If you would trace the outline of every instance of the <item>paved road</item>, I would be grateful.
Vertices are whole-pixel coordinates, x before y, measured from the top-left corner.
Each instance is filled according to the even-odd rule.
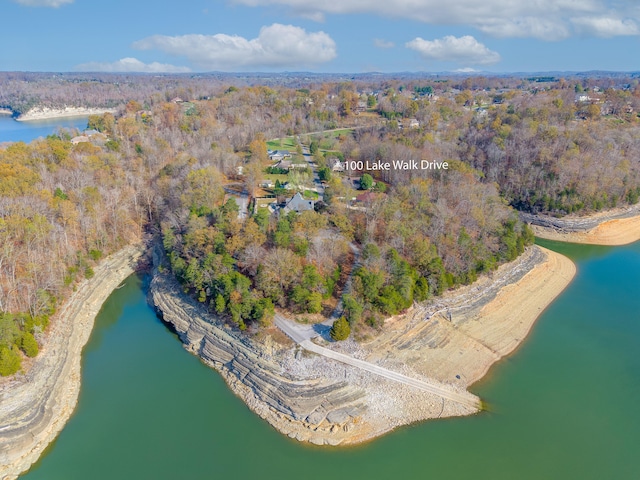
[[[223,187],[226,194],[235,199],[237,204],[239,208],[238,215],[238,219],[243,220],[248,217],[248,212],[249,198],[248,194],[244,189],[244,185],[237,183],[235,184],[228,184]],[[232,188],[240,186],[241,190],[237,188]]]
[[[319,177],[317,166],[314,162],[308,147],[303,146],[303,156],[305,160],[309,165],[312,170],[313,174],[313,179],[314,187],[315,191],[319,194],[318,200],[323,200],[324,196],[324,187]]]
[[[315,330],[313,325],[305,325],[294,322],[286,318],[279,314],[276,314],[274,318],[274,322],[276,326],[296,342],[296,343],[301,344],[302,342],[321,335],[321,332],[317,330],[317,326]],[[327,326],[326,329],[331,328]]]
[[[439,385],[420,380],[392,371],[369,362],[363,361],[312,343],[310,339],[319,335],[314,330],[313,326],[297,324],[280,315],[275,315],[275,325],[306,350],[361,369],[394,381],[405,384],[466,406],[476,409],[481,409],[481,402],[479,398],[468,392],[461,393]]]

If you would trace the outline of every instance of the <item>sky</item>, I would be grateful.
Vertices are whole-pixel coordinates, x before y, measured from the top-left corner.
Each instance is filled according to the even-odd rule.
[[[306,71],[346,73],[381,72],[491,72],[495,73],[604,70],[611,71],[640,71],[640,0],[171,0],[0,0],[0,71],[94,72],[290,72]]]

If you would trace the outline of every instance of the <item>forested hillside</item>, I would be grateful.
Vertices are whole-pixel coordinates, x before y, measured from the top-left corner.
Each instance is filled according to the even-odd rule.
[[[276,309],[312,322],[339,309],[359,334],[374,334],[387,317],[457,285],[472,283],[478,275],[518,256],[533,239],[530,230],[518,220],[517,210],[558,215],[588,212],[637,202],[640,194],[640,88],[634,79],[527,80],[514,78],[364,79],[353,82],[322,82],[289,88],[275,85],[239,87],[205,79],[102,76],[77,82],[47,77],[26,88],[20,75],[15,73],[1,91],[1,103],[18,111],[40,102],[38,90],[50,101],[96,106],[121,105],[119,113],[90,117],[89,126],[102,134],[70,142],[80,132],[64,132],[29,144],[18,143],[0,146],[0,375],[17,371],[23,354],[35,355],[48,319],[79,279],[91,277],[93,267],[104,256],[140,238],[145,229],[162,239],[169,267],[185,289],[212,311],[240,328],[254,331],[269,324]],[[449,170],[397,169],[355,172],[358,162],[395,161],[449,162]],[[291,159],[277,165],[267,150],[287,146]],[[285,208],[298,191],[302,209]]]
[[[144,195],[148,190],[148,175],[144,165],[136,159],[120,155],[106,147],[83,142],[73,147],[68,137],[51,136],[28,145],[19,142],[0,150],[0,374],[14,373],[19,367],[19,348],[28,356],[34,356],[38,350],[37,342],[57,306],[78,280],[93,276],[92,267],[103,257],[140,238],[149,217]]]

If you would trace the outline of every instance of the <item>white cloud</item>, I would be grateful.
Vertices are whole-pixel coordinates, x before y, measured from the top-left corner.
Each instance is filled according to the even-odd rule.
[[[464,64],[479,65],[487,65],[494,64],[500,61],[500,55],[496,52],[491,50],[471,36],[464,36],[460,37],[450,36],[446,36],[442,38],[434,40],[425,40],[419,37],[405,44],[406,47],[415,50],[424,58],[428,60],[447,61]]]
[[[561,40],[571,36],[571,31],[568,25],[560,19],[544,19],[533,17],[521,17],[523,18],[505,19],[487,19],[482,24],[476,25],[479,30],[495,37],[506,38],[527,38],[531,37],[551,41]]]
[[[183,56],[201,68],[227,71],[241,69],[272,68],[310,66],[330,61],[336,57],[336,44],[330,36],[323,32],[307,32],[302,28],[290,25],[274,24],[270,26],[262,27],[257,38],[249,40],[241,36],[224,34],[206,35],[193,34],[178,36],[155,35],[135,42],[132,47],[143,50],[157,49],[171,55]]]
[[[473,73],[478,72],[478,70],[468,67],[464,67],[466,68],[462,68],[454,70],[454,72],[459,73]]]
[[[620,35],[639,34],[629,22],[640,21],[640,11],[635,1],[629,0],[450,0],[446,2],[439,0],[386,0],[382,1],[360,0],[347,0],[318,2],[317,0],[231,0],[235,3],[252,6],[284,5],[291,8],[292,13],[310,18],[323,19],[325,14],[346,14],[373,13],[384,17],[407,18],[430,24],[445,25],[464,25],[473,27],[483,32],[500,37],[533,37],[545,40],[560,40],[576,33],[599,35]],[[618,20],[618,25],[598,25],[588,28],[573,20],[582,18],[605,19],[625,18],[629,20]]]
[[[589,36],[607,37],[636,35],[640,34],[640,30],[637,23],[630,19],[623,20],[618,18],[606,17],[581,17],[572,19],[572,22],[579,33]]]
[[[66,4],[73,3],[74,0],[13,0],[17,3],[25,6],[40,7],[49,7],[56,8]]]
[[[163,64],[156,62],[146,64],[135,58],[127,57],[111,63],[92,62],[76,65],[75,70],[89,72],[130,72],[153,73],[183,73],[190,72],[189,68],[167,64]]]
[[[386,40],[376,38],[373,42],[375,47],[385,49],[393,48],[395,45],[395,43],[390,41],[384,41]]]

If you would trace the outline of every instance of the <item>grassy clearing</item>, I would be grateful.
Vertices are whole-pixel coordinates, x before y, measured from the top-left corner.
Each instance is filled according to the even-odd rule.
[[[266,142],[267,148],[271,150],[286,150],[295,151],[297,146],[297,140],[293,137],[285,137],[283,138],[270,140]]]
[[[348,128],[344,128],[346,129],[341,129],[329,132],[324,133],[324,138],[336,138],[342,135],[352,135],[354,131],[355,130]]]
[[[303,193],[303,197],[307,199],[313,200],[317,200],[319,198],[319,194],[317,192],[310,190],[305,190]]]
[[[276,200],[273,198],[256,198],[256,207],[259,208],[265,208],[270,204],[274,202]]]
[[[288,176],[285,174],[264,174],[264,178],[273,181],[275,184],[276,180],[278,180],[282,183],[286,182],[288,180]]]
[[[351,136],[355,130],[348,128],[344,128],[331,131],[327,131],[309,135],[301,135],[301,141],[306,144],[308,144],[313,140],[320,142],[324,140],[328,140],[332,141],[339,138],[341,136]]]

